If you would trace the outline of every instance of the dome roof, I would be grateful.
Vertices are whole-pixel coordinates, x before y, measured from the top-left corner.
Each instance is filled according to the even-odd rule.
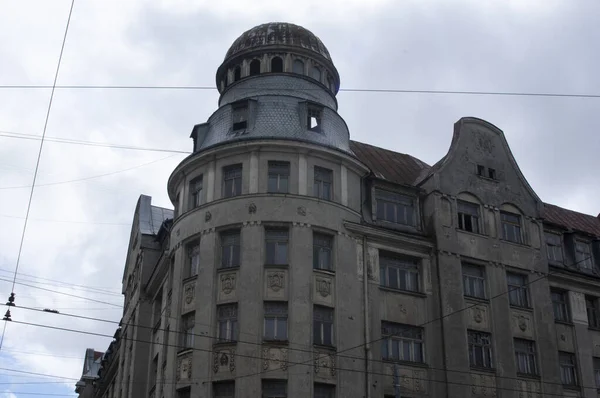
[[[255,27],[245,32],[239,37],[234,42],[226,53],[225,60],[239,53],[259,48],[265,46],[277,45],[298,47],[315,52],[331,61],[330,55],[327,49],[320,39],[308,30],[300,26],[289,23],[270,22]]]

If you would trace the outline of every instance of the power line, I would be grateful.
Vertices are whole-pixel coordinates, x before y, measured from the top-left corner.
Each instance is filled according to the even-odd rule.
[[[65,285],[67,286],[58,286],[52,283],[48,282],[42,282],[31,280],[24,279],[20,278],[17,278],[18,281],[23,282],[33,283],[41,285],[51,286],[55,286],[59,288],[67,288],[80,291],[94,294],[105,295],[116,297],[122,297],[122,295],[117,293],[112,293],[89,289],[82,288],[75,285],[71,286]],[[2,280],[5,281],[7,280]]]
[[[102,174],[71,180],[61,181],[41,184],[37,184],[36,187],[51,186],[77,182],[85,181],[98,178],[116,174],[128,171],[135,169],[165,160],[176,155],[174,154],[168,156],[128,168]],[[33,185],[23,185],[25,186],[20,186],[0,187],[0,190],[15,189],[29,188],[33,188]],[[26,222],[28,217],[28,212],[26,215]]]
[[[44,140],[50,115],[51,109],[60,69],[63,54],[69,28],[75,0],[71,0],[71,4],[66,24],[60,52],[49,101],[39,149],[37,157],[31,189],[28,202],[26,214],[19,247],[15,268],[15,272],[12,284],[11,292],[8,303],[12,303],[14,300],[14,289],[22,252],[22,249],[25,237],[29,215],[30,211],[38,172],[43,148]],[[2,334],[0,338],[0,350],[1,350],[7,326],[7,321],[5,321]]]
[[[46,222],[59,223],[80,224],[87,225],[98,225],[121,226],[129,226],[132,224],[124,223],[98,222],[90,221],[63,220],[42,219],[38,218],[31,218],[30,216],[29,220],[36,221]],[[25,217],[14,216],[8,215],[0,214],[0,217],[18,219],[25,219]]]
[[[0,367],[1,372],[2,371],[7,371],[24,374],[31,375],[47,377],[60,379],[69,380],[74,380],[76,381],[80,379],[58,376],[45,374],[41,373],[26,371],[7,368]]]
[[[31,274],[21,272],[19,275],[33,278],[48,281],[76,286],[83,287],[90,289],[100,290],[120,294],[119,290],[108,290],[111,288],[105,287],[94,286],[84,285],[76,285],[69,282],[53,279],[41,277]],[[0,268],[0,272],[8,272],[12,274],[15,272],[4,268]]]
[[[46,137],[45,141],[67,144],[101,147],[132,150],[157,152],[161,152],[179,154],[190,154],[190,151],[174,150],[159,148],[153,148],[137,146],[105,143],[90,141],[69,139],[56,137]],[[5,131],[0,131],[0,136],[9,138],[35,140],[40,140],[41,136],[37,135]]]
[[[94,299],[86,297],[71,294],[44,288],[37,286],[28,284],[21,282],[16,282],[16,278],[13,282],[13,286],[15,284],[26,286],[37,289],[71,297],[108,305],[120,308],[122,308],[122,305]],[[10,282],[11,281],[0,277],[0,281]]]
[[[466,90],[441,90],[409,89],[385,89],[363,88],[340,88],[338,92],[377,93],[429,94],[440,95],[469,95],[494,96],[546,97],[571,98],[600,98],[600,94],[574,93],[515,92],[509,91],[488,91]],[[213,86],[190,86],[183,85],[179,86],[141,85],[60,85],[55,87],[56,89],[79,90],[95,90],[99,89],[106,90],[204,90],[215,91],[218,89]],[[0,85],[0,89],[48,89],[53,87],[48,85]],[[314,88],[296,88],[295,91],[320,91],[324,88],[316,87]],[[280,91],[280,88],[265,88],[260,89],[264,91]],[[236,87],[236,90],[255,90],[255,88]]]

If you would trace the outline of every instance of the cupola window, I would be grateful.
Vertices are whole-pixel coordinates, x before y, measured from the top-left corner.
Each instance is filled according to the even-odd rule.
[[[312,105],[307,106],[307,129],[316,132],[322,132],[321,126],[322,120],[322,108]]]
[[[296,59],[293,63],[293,72],[295,73],[304,75],[304,63],[302,60]]]
[[[261,69],[260,66],[260,61],[257,59],[255,59],[251,61],[250,66],[250,76],[252,76],[260,74]]]
[[[316,66],[311,69],[311,77],[316,80],[320,82],[321,80],[321,70],[317,67]]]
[[[281,58],[279,57],[273,57],[271,61],[271,72],[274,73],[279,73],[283,72],[283,62]]]
[[[232,106],[232,112],[233,124],[232,129],[235,133],[235,131],[243,130],[247,128],[248,112],[248,106],[246,102],[238,103]]]
[[[237,81],[241,79],[241,68],[240,66],[236,66],[234,70],[234,82]]]

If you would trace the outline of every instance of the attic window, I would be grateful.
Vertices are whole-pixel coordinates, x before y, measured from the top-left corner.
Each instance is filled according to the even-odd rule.
[[[481,176],[485,176],[485,167],[481,165],[477,165],[477,175]]]
[[[246,129],[247,127],[248,111],[248,107],[247,103],[240,103],[232,106],[233,131],[237,131]]]
[[[322,109],[318,107],[313,105],[309,105],[307,109],[307,129],[316,132],[321,132],[322,114]]]
[[[488,178],[496,180],[496,170],[492,168],[488,168]]]
[[[236,66],[234,70],[234,82],[240,80],[241,78],[241,70],[240,66]]]

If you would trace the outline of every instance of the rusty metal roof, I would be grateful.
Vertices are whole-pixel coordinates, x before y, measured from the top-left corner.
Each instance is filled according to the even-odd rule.
[[[551,204],[544,203],[544,207],[543,216],[546,221],[563,227],[569,229],[586,233],[597,236],[600,236],[600,218],[559,207]]]
[[[226,53],[225,60],[243,51],[251,50],[259,47],[280,45],[285,46],[292,46],[299,47],[316,52],[331,62],[331,58],[329,52],[320,39],[310,31],[301,26],[289,23],[273,22],[269,22],[255,27],[245,32],[238,38],[234,42]]]
[[[358,159],[368,166],[376,177],[385,180],[398,184],[409,185],[413,185],[417,178],[424,169],[429,169],[430,166],[418,159],[406,154],[396,152],[356,141],[350,141],[350,147]]]

